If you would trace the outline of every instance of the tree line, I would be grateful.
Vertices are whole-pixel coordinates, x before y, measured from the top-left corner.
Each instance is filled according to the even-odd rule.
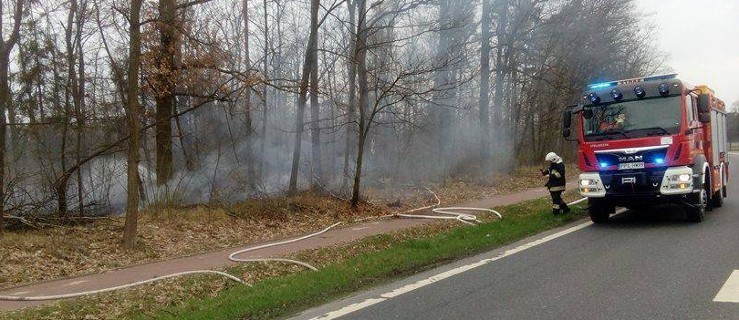
[[[361,202],[363,187],[484,177],[490,172],[511,170],[520,164],[535,163],[548,151],[573,152],[560,138],[560,114],[589,82],[653,74],[664,68],[662,54],[653,48],[654,31],[632,0],[177,0],[140,1],[100,0],[0,0],[0,112],[0,159],[4,169],[0,175],[2,217],[14,223],[32,217],[54,218],[60,222],[126,210],[125,245],[131,248],[135,243],[137,213],[147,205],[239,200],[306,189],[323,190],[343,196],[355,207]]]

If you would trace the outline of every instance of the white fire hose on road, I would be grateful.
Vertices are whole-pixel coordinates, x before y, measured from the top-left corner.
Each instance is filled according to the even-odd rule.
[[[478,221],[477,216],[464,212],[477,211],[495,214],[500,219],[504,218],[500,213],[492,209],[465,207],[455,207],[437,208],[441,203],[440,198],[428,188],[423,188],[434,197],[436,203],[431,205],[408,210],[397,213],[366,219],[354,220],[356,222],[395,216],[405,218],[456,220],[466,224],[475,225]],[[195,270],[170,274],[127,284],[95,290],[74,293],[42,296],[24,296],[0,295],[0,300],[9,301],[41,301],[66,299],[109,292],[133,287],[167,279],[189,275],[204,274],[218,275],[246,285],[252,286],[239,278],[225,272],[210,270]],[[320,231],[293,239],[256,246],[236,251],[230,254],[228,260],[236,262],[280,262],[298,265],[316,271],[317,268],[307,263],[291,259],[277,258],[237,258],[238,255],[270,247],[288,244],[300,241],[320,235],[341,224],[340,221]],[[440,215],[415,215],[411,213],[429,209]],[[573,205],[588,199],[584,198],[569,204]]]

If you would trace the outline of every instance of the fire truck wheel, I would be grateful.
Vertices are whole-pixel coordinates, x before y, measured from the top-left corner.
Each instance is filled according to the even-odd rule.
[[[722,195],[724,198],[728,197],[727,188],[727,182],[728,170],[727,168],[725,173],[724,173],[722,186],[721,191]]]
[[[598,224],[603,224],[608,222],[610,214],[614,212],[615,208],[612,206],[599,203],[595,202],[590,205],[589,210],[589,215],[593,223]]]
[[[722,207],[723,205],[724,200],[723,193],[723,187],[722,187],[714,194],[711,200],[711,207],[718,208]]]
[[[712,192],[712,180],[710,171],[707,169],[704,174],[705,180],[699,187],[703,189],[706,193],[705,212],[709,212],[713,210],[714,206],[713,207],[715,193]],[[699,199],[696,200],[699,201]]]
[[[695,199],[692,203],[695,207],[689,207],[687,211],[687,219],[688,221],[697,223],[702,222],[705,218],[705,213],[708,200],[707,197],[707,193],[705,189],[701,189],[701,192],[695,195]]]

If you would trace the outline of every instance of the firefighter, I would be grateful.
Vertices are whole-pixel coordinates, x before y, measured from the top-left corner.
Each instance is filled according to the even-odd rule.
[[[565,190],[565,186],[566,182],[565,177],[565,166],[561,157],[559,157],[555,152],[550,152],[545,156],[545,160],[550,163],[548,170],[540,170],[543,176],[548,176],[547,182],[545,185],[548,189],[552,198],[552,202],[553,214],[557,215],[562,213],[566,213],[570,212],[570,209],[562,198],[562,194]]]
[[[601,123],[599,128],[601,132],[604,132],[618,130],[623,130],[628,124],[627,117],[626,113],[619,113],[613,121],[604,121]]]

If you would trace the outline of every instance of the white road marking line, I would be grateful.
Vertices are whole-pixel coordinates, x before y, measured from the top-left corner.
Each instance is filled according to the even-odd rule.
[[[380,298],[371,298],[367,299],[362,302],[349,305],[338,310],[327,313],[317,317],[311,318],[311,320],[326,320],[335,319],[387,300],[450,277],[473,269],[525,250],[542,244],[590,226],[594,223],[589,221],[564,230],[505,251],[497,257],[480,260],[480,261],[452,269],[427,278],[380,295]],[[627,209],[619,209],[614,215],[622,213]]]
[[[89,281],[87,280],[77,280],[79,281],[75,281],[62,285],[65,286],[72,286],[87,282]]]
[[[360,303],[356,303],[345,307],[339,310],[332,312],[326,314],[320,317],[314,318],[315,319],[334,319],[346,314],[362,309],[381,302],[387,299],[368,299]]]
[[[369,227],[357,227],[350,229],[353,231],[357,231],[371,228]]]
[[[713,300],[715,302],[724,302],[739,303],[739,270],[734,270],[725,283],[719,291],[716,296]]]
[[[18,292],[12,293],[9,295],[20,295],[30,293],[30,291],[22,291]]]

